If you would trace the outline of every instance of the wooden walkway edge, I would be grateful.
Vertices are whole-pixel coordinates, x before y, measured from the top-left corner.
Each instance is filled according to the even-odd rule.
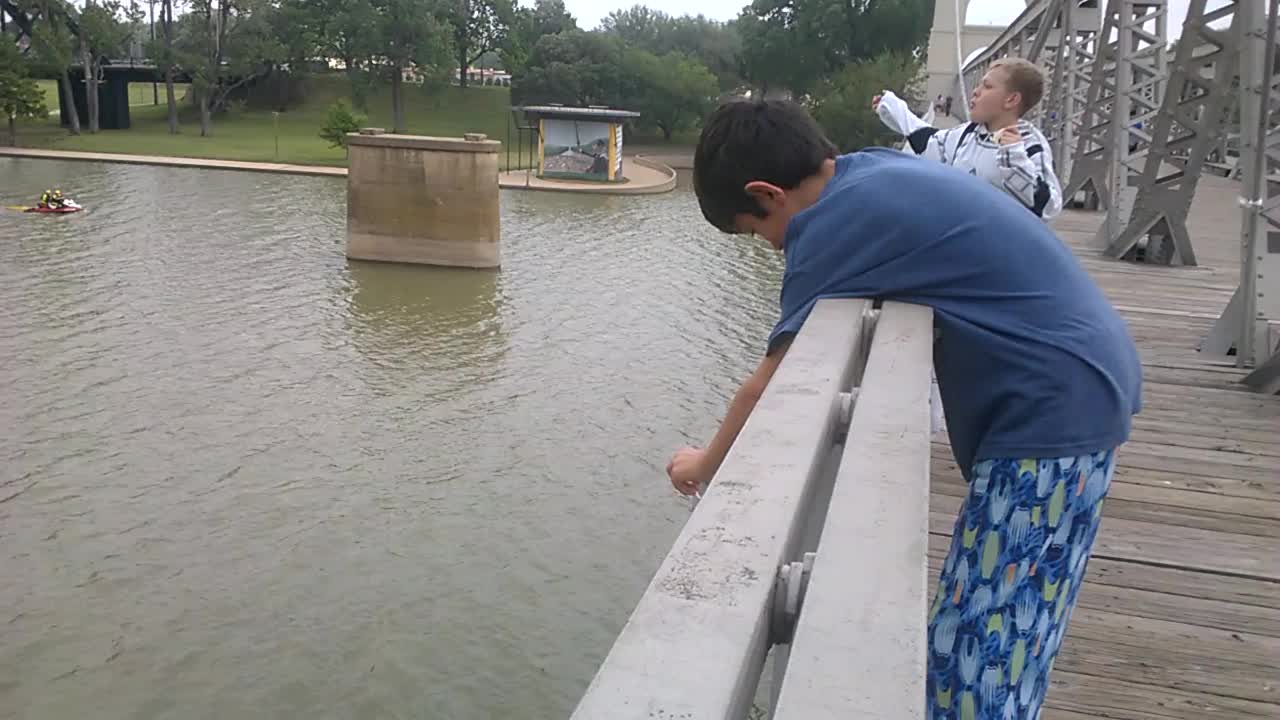
[[[1064,648],[1058,660],[1042,720],[1176,720],[1280,718],[1280,397],[1255,394],[1239,383],[1246,372],[1223,360],[1200,356],[1195,349],[1239,281],[1239,213],[1234,182],[1208,177],[1201,179],[1189,225],[1202,267],[1154,267],[1104,259],[1092,240],[1102,215],[1068,210],[1054,226],[1128,321],[1144,362],[1144,407],[1128,444],[1119,453],[1116,478],[1106,503],[1103,526]],[[965,488],[945,443],[935,443],[933,451],[930,564],[936,578]]]

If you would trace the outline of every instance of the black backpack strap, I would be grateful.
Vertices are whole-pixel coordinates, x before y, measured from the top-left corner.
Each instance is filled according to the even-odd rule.
[[[966,127],[962,133],[959,141],[956,147],[957,152],[962,147],[970,135],[974,133],[978,127],[978,123],[974,122],[970,122]]]

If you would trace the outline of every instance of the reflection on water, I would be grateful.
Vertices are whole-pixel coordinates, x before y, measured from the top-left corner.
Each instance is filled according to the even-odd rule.
[[[532,193],[503,194],[503,270],[472,272],[348,262],[344,256],[344,185],[332,179],[0,159],[0,205],[21,202],[56,184],[90,208],[69,218],[0,214],[0,500],[0,655],[0,718],[551,718],[566,717],[689,511],[671,495],[661,472],[671,448],[709,434],[740,376],[755,362],[774,317],[780,259],[764,246],[706,229],[689,192],[646,198],[588,198]]]
[[[496,271],[419,267],[407,265],[350,261],[348,268],[351,289],[349,311],[346,316],[354,348],[369,363],[381,369],[418,367],[422,372],[449,377],[454,385],[463,386],[492,379],[506,351]],[[401,388],[392,385],[386,390],[397,393]]]

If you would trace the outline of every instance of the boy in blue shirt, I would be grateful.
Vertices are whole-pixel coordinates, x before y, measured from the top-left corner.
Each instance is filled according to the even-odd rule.
[[[695,154],[694,186],[704,217],[723,232],[759,235],[786,255],[780,317],[759,367],[737,393],[718,432],[706,448],[678,450],[667,469],[678,491],[691,495],[712,478],[811,309],[820,298],[865,297],[927,305],[933,308],[938,331],[934,361],[954,453],[969,485],[930,613],[928,700],[931,718],[1035,719],[1048,687],[1048,674],[1067,627],[1113,473],[1115,449],[1126,440],[1140,403],[1141,365],[1126,326],[1064,244],[1040,220],[999,189],[951,168],[878,147],[840,157],[807,112],[792,103],[767,101],[727,103],[708,119]]]

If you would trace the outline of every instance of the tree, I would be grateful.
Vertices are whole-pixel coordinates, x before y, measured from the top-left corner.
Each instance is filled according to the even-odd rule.
[[[669,30],[671,51],[681,52],[697,60],[715,76],[721,90],[732,90],[742,85],[742,42],[735,23],[723,23],[710,20],[700,15],[675,18]]]
[[[69,119],[69,130],[72,135],[79,135],[81,131],[78,113],[75,106],[69,71],[74,56],[75,40],[68,27],[69,7],[64,0],[37,0],[30,6],[40,18],[33,28],[32,45],[44,69],[59,77],[60,101]]]
[[[98,87],[102,80],[102,61],[113,55],[122,54],[131,36],[130,26],[121,21],[119,15],[122,7],[118,0],[87,0],[77,20],[78,28],[77,46],[85,84],[87,113],[90,133],[97,133],[100,128],[100,112]]]
[[[45,105],[43,92],[35,80],[31,78],[26,60],[13,42],[0,41],[0,111],[8,120],[9,145],[17,146],[16,120],[20,118],[41,118],[47,116],[48,111]]]
[[[888,130],[870,108],[870,99],[887,87],[896,89],[909,104],[915,105],[922,99],[918,84],[921,68],[919,60],[902,54],[884,53],[875,58],[851,64],[822,84],[816,90],[812,108],[815,119],[822,125],[830,139],[843,151],[853,151],[874,145],[890,146],[902,141],[900,137]]]
[[[651,52],[659,52],[664,49],[664,36],[668,35],[673,22],[671,16],[660,11],[653,10],[643,5],[636,5],[628,9],[611,11],[601,22],[601,30],[615,35],[625,44],[630,47],[645,49]]]
[[[566,11],[563,0],[536,0],[533,7],[515,6],[513,13],[513,17],[504,43],[499,52],[503,67],[513,75],[523,74],[533,48],[541,37],[579,31],[576,19]]]
[[[212,116],[223,109],[231,92],[265,74],[278,64],[284,50],[271,31],[270,13],[274,10],[267,0],[192,0],[192,11],[181,18],[179,34],[182,40],[180,54],[192,77],[192,84],[200,110],[201,136],[212,135]]]
[[[624,54],[626,50],[615,36],[603,33],[577,31],[544,36],[535,44],[523,74],[513,76],[512,101],[518,103],[562,103],[568,105],[617,104],[621,98],[630,96],[635,75],[624,72]]]
[[[379,51],[381,43],[381,29],[378,11],[371,0],[292,0],[300,6],[299,14],[317,45],[317,55],[341,58],[347,75],[353,104],[358,109],[366,111],[373,58]]]
[[[160,15],[158,24],[159,36],[153,30],[152,37],[145,46],[147,55],[163,75],[166,89],[167,115],[169,134],[178,134],[179,130],[176,94],[175,89],[175,77],[181,62],[178,51],[175,47],[176,31],[174,19],[174,0],[158,0],[160,8]]]
[[[453,26],[454,32],[454,46],[458,63],[460,85],[465,88],[467,84],[467,72],[472,63],[487,52],[499,50],[503,47],[515,13],[514,0],[444,0],[450,3],[457,3],[446,15]]]
[[[690,127],[706,113],[718,92],[717,80],[714,75],[697,60],[678,52],[672,52],[660,57],[643,50],[633,50],[628,53],[626,71],[635,74],[634,94],[626,104],[641,112],[641,123],[658,127],[667,141],[671,140],[673,133]]]
[[[761,86],[782,84],[799,95],[808,92],[824,78],[839,72],[846,64],[867,60],[885,52],[919,56],[927,40],[932,14],[932,0],[786,0],[755,0],[743,12],[738,24],[749,81]]]
[[[550,35],[580,30],[576,20],[567,10],[563,0],[536,0],[531,12],[534,29],[539,36]]]
[[[358,131],[367,120],[362,114],[353,112],[351,108],[344,99],[339,99],[329,108],[325,124],[321,129],[318,136],[330,142],[330,147],[346,147],[348,134]]]
[[[451,53],[448,29],[433,16],[429,7],[419,0],[379,0],[383,54],[386,68],[390,75],[392,98],[393,132],[403,132],[404,126],[403,76],[409,67],[426,72],[434,72],[448,66]]]
[[[736,26],[742,42],[742,67],[745,80],[768,95],[773,90],[786,89],[802,94],[815,84],[825,71],[821,47],[815,43],[807,42],[801,33],[786,26],[787,20],[782,17],[761,18],[746,10],[740,18]]]
[[[657,56],[678,52],[697,60],[713,72],[722,90],[730,90],[741,84],[741,40],[733,26],[710,20],[700,15],[675,17],[637,4],[630,9],[614,11],[601,21],[602,31],[615,35],[625,46],[645,50]]]

